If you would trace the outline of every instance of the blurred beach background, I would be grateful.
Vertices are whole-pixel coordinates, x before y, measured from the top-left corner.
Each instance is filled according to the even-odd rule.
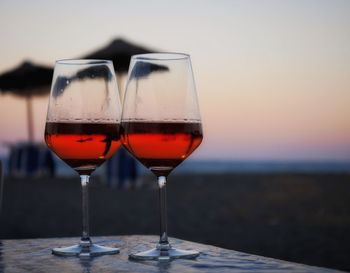
[[[120,40],[158,51],[184,52],[191,55],[203,124],[204,140],[200,147],[169,176],[169,232],[171,236],[251,253],[314,265],[350,270],[350,136],[350,2],[345,0],[280,1],[276,0],[250,1],[239,0],[205,1],[110,1],[33,1],[5,0],[0,2],[0,75],[29,60],[39,65],[53,67],[55,60],[81,57]],[[45,173],[11,175],[8,167],[10,151],[21,143],[28,143],[27,99],[1,89],[0,96],[0,158],[4,166],[5,177],[2,192],[0,235],[2,239],[72,236],[79,236],[81,227],[80,186],[78,176],[58,159],[54,158],[56,172],[54,178]],[[138,187],[128,188],[108,187],[105,165],[93,174],[91,186],[91,235],[158,234],[157,192],[156,184],[151,174],[138,164]],[[30,97],[33,119],[32,143],[43,144],[49,88],[43,94]],[[126,78],[126,73],[118,74],[121,96]]]

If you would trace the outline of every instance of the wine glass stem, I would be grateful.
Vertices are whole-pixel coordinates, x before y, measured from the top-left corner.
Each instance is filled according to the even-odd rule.
[[[166,177],[164,176],[159,176],[158,179],[159,192],[160,206],[160,239],[159,243],[157,247],[161,249],[169,249],[170,245],[168,241],[167,228],[167,216],[166,195]]]
[[[82,235],[80,245],[83,247],[88,247],[91,245],[91,241],[89,235],[89,203],[88,187],[90,175],[80,175],[82,188]]]

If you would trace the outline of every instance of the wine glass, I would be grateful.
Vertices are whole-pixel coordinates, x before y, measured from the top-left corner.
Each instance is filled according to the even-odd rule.
[[[145,260],[167,260],[177,258],[195,258],[200,254],[196,251],[176,249],[169,244],[167,232],[166,205],[166,180],[171,171],[190,155],[200,144],[202,140],[202,129],[199,109],[191,65],[190,56],[186,54],[174,53],[153,53],[149,54],[134,55],[131,60],[129,70],[122,114],[121,129],[121,140],[126,149],[145,166],[156,175],[159,187],[160,207],[160,239],[156,247],[150,250],[129,255],[130,259]]]
[[[62,60],[55,63],[54,73],[49,101],[45,131],[45,140],[49,148],[61,159],[71,167],[80,175],[82,188],[82,208],[83,212],[82,227],[82,236],[79,243],[72,246],[52,249],[53,254],[64,256],[93,256],[118,253],[120,249],[101,246],[92,243],[89,233],[88,185],[91,173],[116,152],[120,145],[120,121],[121,109],[116,78],[112,62],[105,60],[83,60]]]

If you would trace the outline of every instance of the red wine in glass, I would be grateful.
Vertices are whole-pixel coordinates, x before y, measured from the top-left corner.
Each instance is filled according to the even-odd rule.
[[[137,159],[157,176],[168,176],[170,172],[191,154],[200,144],[203,137],[201,123],[197,122],[146,122],[124,121],[122,124],[122,140],[123,144],[131,154],[133,154]]]
[[[74,123],[52,122],[47,122],[45,129],[45,140],[49,148],[54,152],[66,163],[81,175],[89,175],[99,166],[114,154],[118,149],[120,145],[120,125],[117,123]]]

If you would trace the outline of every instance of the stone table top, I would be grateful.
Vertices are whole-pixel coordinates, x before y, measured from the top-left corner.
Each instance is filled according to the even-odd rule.
[[[13,273],[22,272],[49,273],[53,272],[68,273],[107,273],[114,272],[152,273],[154,272],[161,273],[182,272],[180,273],[211,272],[242,272],[246,273],[255,272],[272,272],[304,273],[315,272],[320,273],[341,272],[336,270],[310,266],[248,254],[236,251],[224,249],[212,246],[171,238],[171,243],[176,247],[184,249],[194,249],[201,252],[200,256],[193,260],[174,260],[170,262],[144,261],[136,262],[128,259],[128,254],[132,252],[145,250],[154,247],[159,237],[153,236],[133,235],[131,236],[120,236],[94,237],[92,242],[107,246],[115,246],[121,249],[120,254],[102,256],[89,259],[82,259],[75,257],[59,257],[51,254],[51,248],[71,245],[78,242],[80,238],[60,238],[40,239],[6,240],[0,241],[0,272]]]

